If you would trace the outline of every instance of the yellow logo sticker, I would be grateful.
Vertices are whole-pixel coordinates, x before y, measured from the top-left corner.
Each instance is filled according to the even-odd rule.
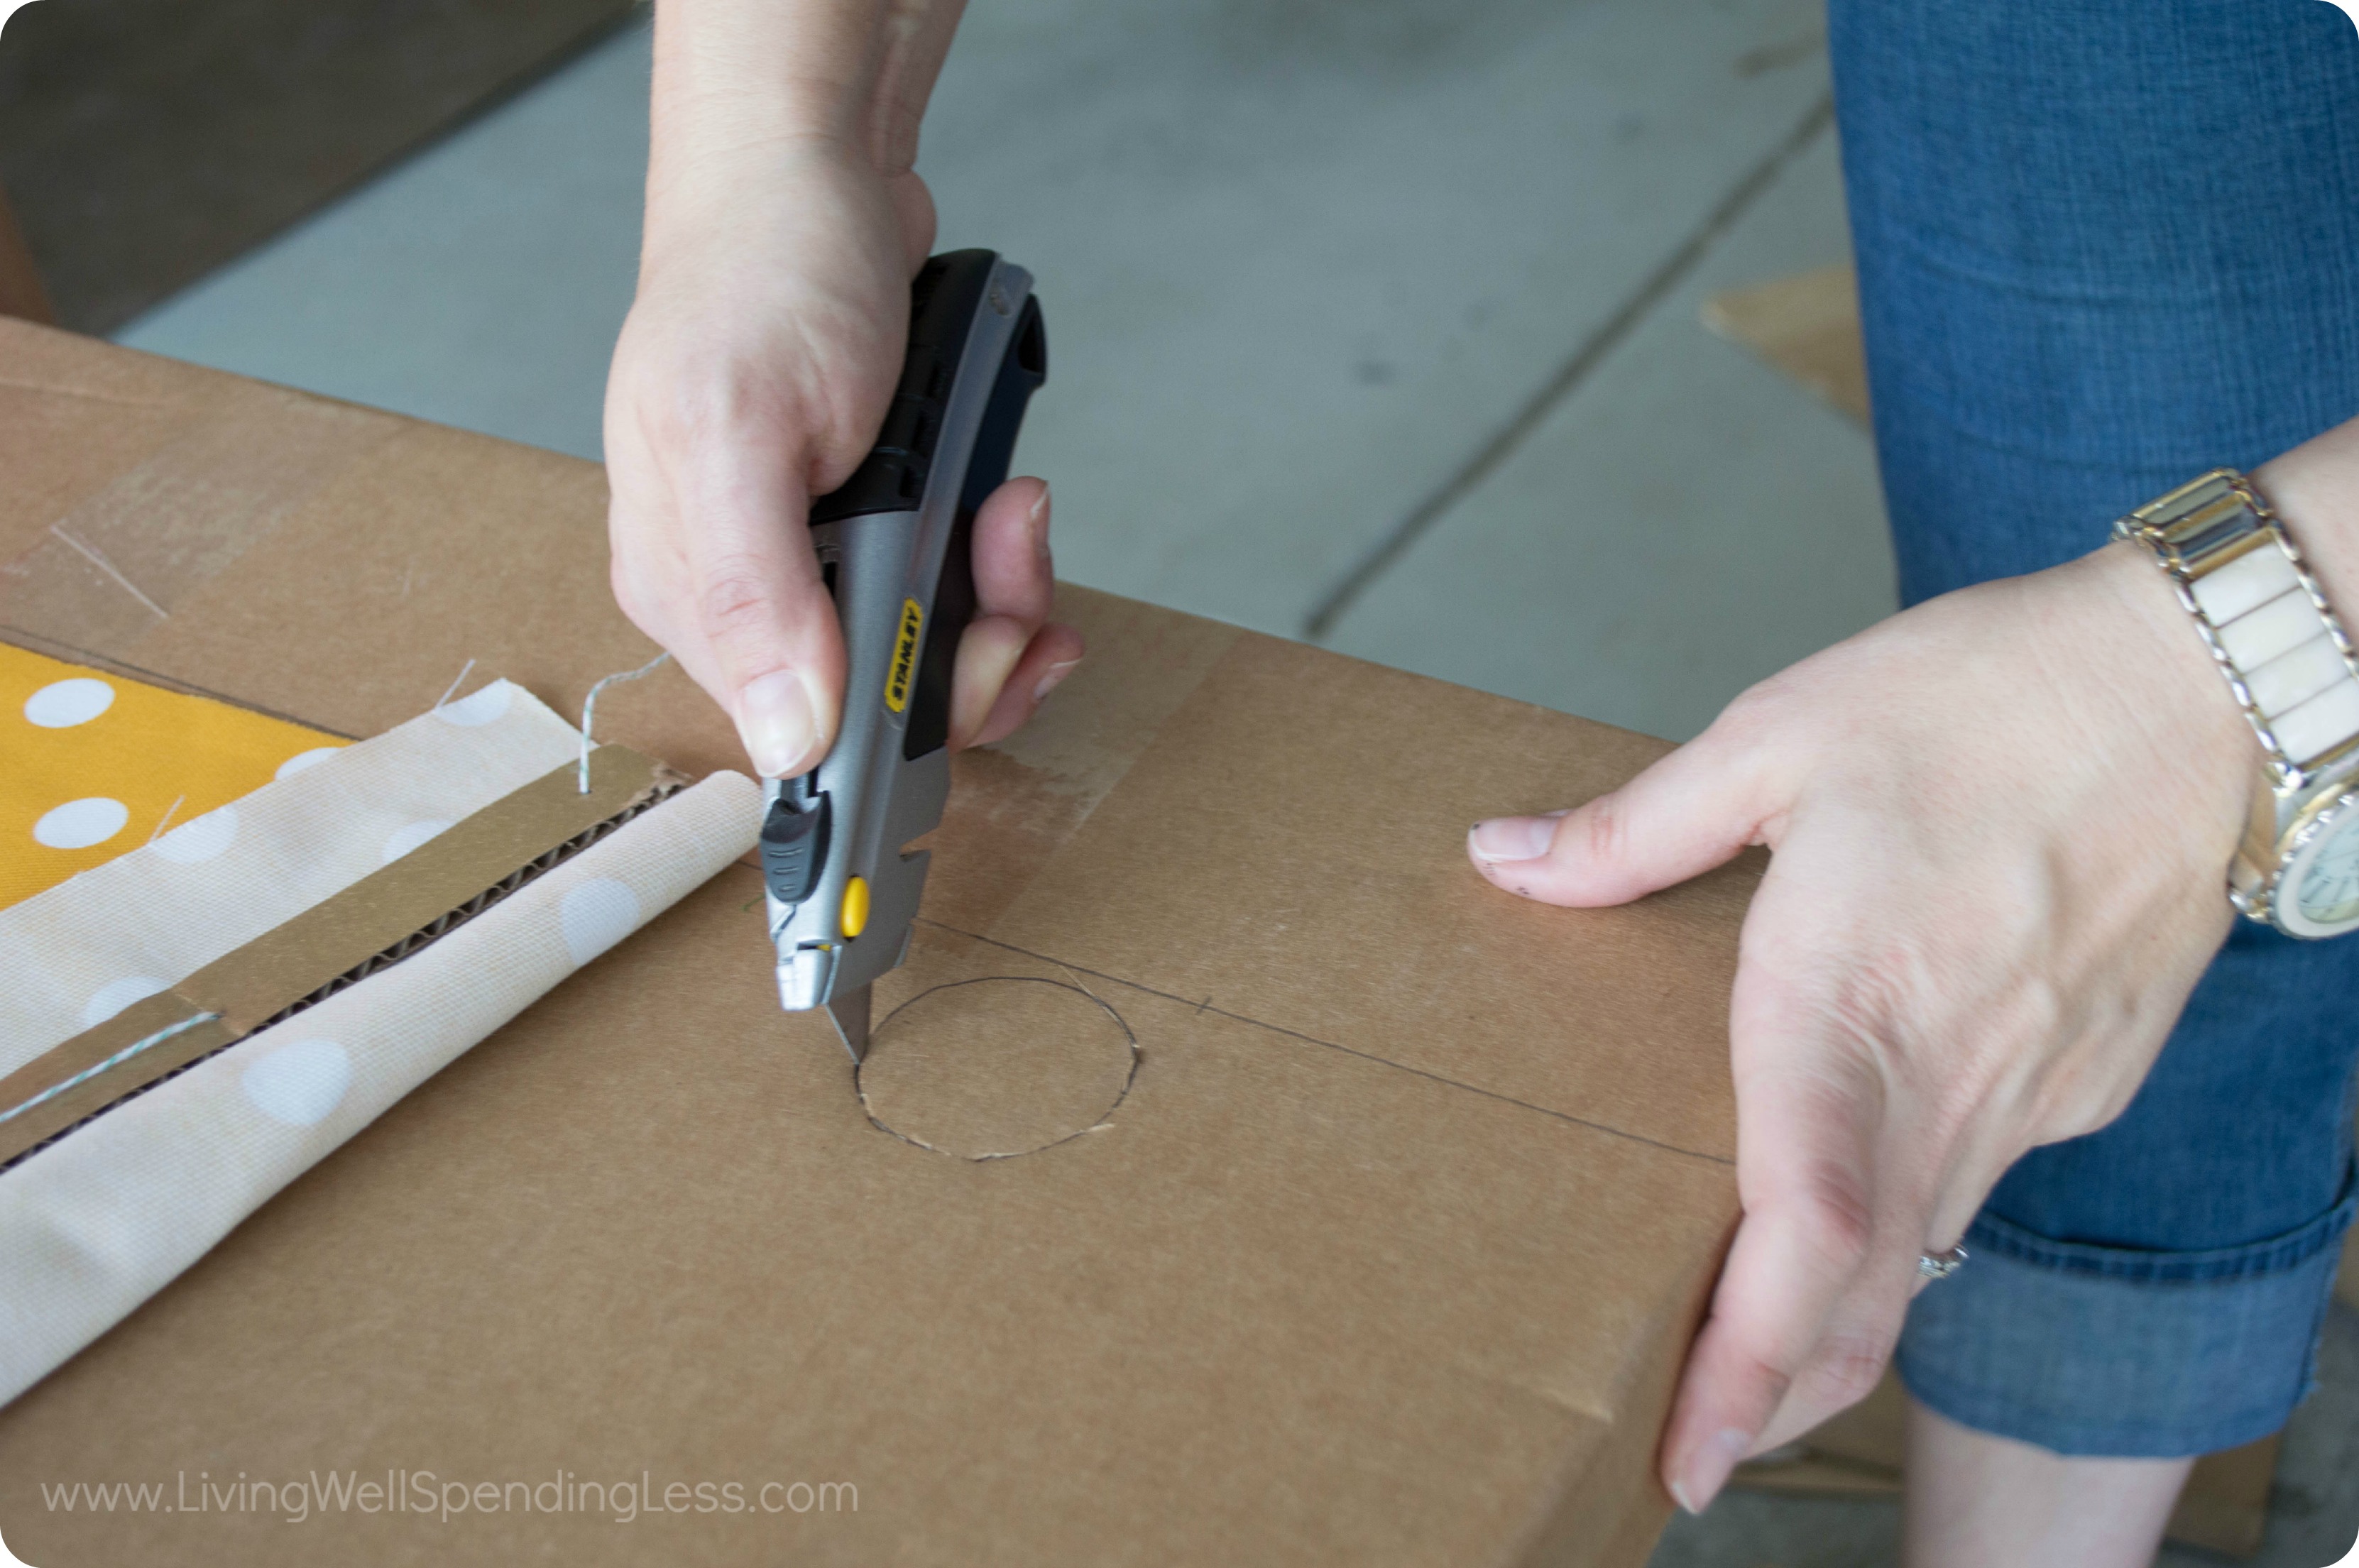
[[[924,612],[916,599],[907,599],[904,604],[893,659],[888,670],[885,696],[887,708],[897,714],[906,711],[913,684]]]

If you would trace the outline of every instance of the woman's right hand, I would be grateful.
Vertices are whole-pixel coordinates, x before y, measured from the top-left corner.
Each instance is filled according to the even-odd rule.
[[[802,125],[775,103],[749,102],[741,49],[724,56],[700,48],[695,13],[678,22],[669,10],[658,17],[654,138],[639,286],[614,358],[604,409],[613,587],[625,614],[672,654],[734,722],[756,769],[767,778],[797,776],[823,758],[840,718],[845,659],[839,624],[817,569],[807,524],[810,501],[844,483],[872,445],[902,369],[911,281],[934,240],[932,201],[914,170],[915,111],[903,129],[835,135],[821,115]],[[993,495],[978,517],[973,539],[979,608],[962,642],[952,698],[952,745],[985,744],[1015,729],[1082,655],[1078,633],[1047,623],[1051,593],[1047,486],[1016,479]],[[875,88],[890,103],[908,96],[907,82]]]

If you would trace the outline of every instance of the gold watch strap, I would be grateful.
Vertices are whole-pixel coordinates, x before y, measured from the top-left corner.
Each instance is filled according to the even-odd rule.
[[[2115,536],[2147,543],[2172,583],[2267,754],[2272,786],[2280,793],[2299,790],[2323,768],[2359,746],[2359,675],[2351,641],[2285,528],[2247,477],[2220,468],[2169,492],[2114,524]]]

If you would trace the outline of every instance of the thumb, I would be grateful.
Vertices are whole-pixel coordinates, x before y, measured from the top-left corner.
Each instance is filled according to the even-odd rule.
[[[1495,884],[1520,896],[1552,904],[1588,908],[1623,904],[1722,865],[1752,843],[1762,822],[1772,812],[1755,757],[1707,734],[1665,757],[1621,788],[1573,810],[1545,815],[1491,819],[1473,824],[1467,844],[1470,859]]]
[[[695,622],[708,648],[715,695],[733,716],[755,768],[765,777],[793,777],[819,764],[832,743],[840,715],[844,655],[835,608],[822,583],[809,535],[809,487],[782,453],[764,443],[744,442],[707,450],[684,486],[685,547]]]

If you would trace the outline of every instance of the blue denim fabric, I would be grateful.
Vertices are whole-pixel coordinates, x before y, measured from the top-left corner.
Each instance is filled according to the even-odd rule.
[[[1880,456],[1906,599],[2053,565],[2097,547],[2114,517],[2212,465],[2251,466],[2359,412],[2359,35],[2339,9],[2313,0],[1832,0],[1830,33]],[[2340,1236],[2351,1220],[2353,1069],[2359,1053],[2359,938],[2299,943],[2239,922],[2128,1113],[2098,1134],[2032,1152],[2003,1179],[1968,1239],[1970,1267],[1919,1296],[1898,1354],[1902,1376],[1921,1400],[1967,1424],[2074,1454],[2185,1455],[2235,1445],[2276,1431],[2305,1390]]]

